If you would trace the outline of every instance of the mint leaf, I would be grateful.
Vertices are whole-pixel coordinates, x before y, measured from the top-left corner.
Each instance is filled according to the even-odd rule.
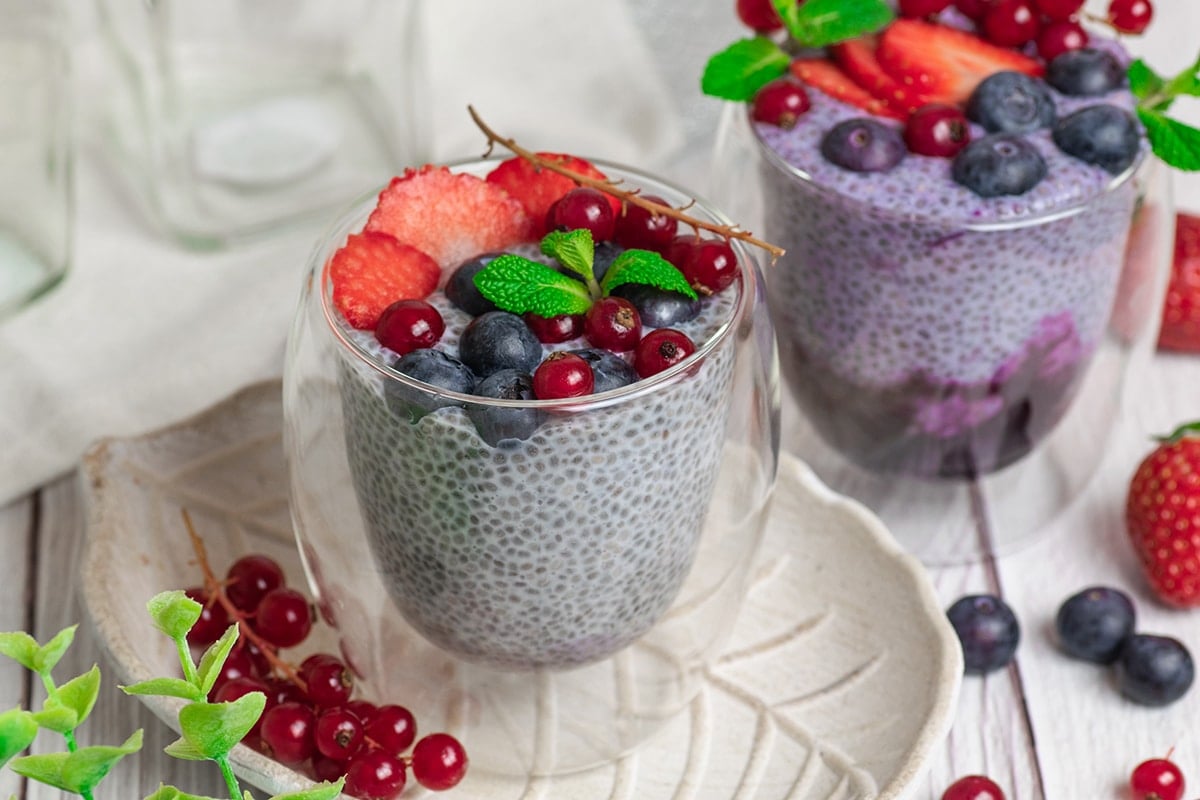
[[[1130,65],[1127,71],[1127,76],[1131,93],[1139,100],[1146,100],[1163,91],[1165,84],[1164,79],[1156,73],[1141,59],[1136,59]]]
[[[238,640],[240,628],[236,622],[227,629],[223,635],[206,650],[201,659],[198,669],[198,676],[199,688],[202,695],[206,695],[211,691],[230,652]]]
[[[204,606],[190,598],[180,589],[157,594],[148,602],[146,607],[156,627],[171,639],[177,641],[184,638],[200,617]]]
[[[48,675],[60,660],[73,641],[78,625],[73,625],[60,631],[45,645],[40,648],[34,657],[34,671],[41,675]]]
[[[176,697],[191,701],[199,701],[204,699],[206,693],[196,686],[187,681],[175,678],[158,678],[145,681],[129,686],[120,686],[121,690],[127,695],[154,696],[165,696]]]
[[[64,783],[63,770],[69,754],[64,752],[25,756],[14,760],[9,765],[11,771],[21,776],[55,788],[70,792],[72,790]]]
[[[99,693],[101,681],[101,674],[98,666],[93,665],[90,671],[71,680],[57,688],[53,700],[47,702],[47,706],[61,707],[70,709],[76,716],[76,727],[86,719],[93,708]]]
[[[342,778],[334,783],[324,783],[296,792],[273,796],[270,800],[334,800],[340,792],[346,779]]]
[[[540,245],[541,253],[552,257],[577,274],[585,281],[593,279],[594,247],[591,230],[584,228],[567,231],[552,231],[543,238]]]
[[[894,14],[884,0],[808,0],[799,6],[792,0],[771,0],[792,38],[804,47],[824,47],[878,31],[894,19]]]
[[[602,288],[606,296],[617,286],[630,283],[646,284],[663,290],[677,292],[686,296],[690,299],[696,299],[697,295],[684,276],[677,268],[656,252],[636,249],[629,249],[618,255],[606,273],[602,281]]]
[[[575,315],[585,313],[592,304],[592,298],[582,283],[547,266],[513,254],[505,254],[493,260],[475,276],[474,283],[481,293],[499,308],[518,314],[529,312],[548,318],[566,314]]]
[[[1154,154],[1167,164],[1180,170],[1191,171],[1200,170],[1200,131],[1170,118],[1157,111],[1139,108],[1136,113],[1145,127]]]
[[[776,43],[765,37],[759,36],[738,41],[711,57],[707,63],[701,79],[701,88],[703,93],[710,96],[736,101],[750,101],[761,87],[786,72],[791,59]]]
[[[143,732],[139,729],[120,746],[94,746],[81,748],[69,755],[63,767],[62,778],[69,791],[82,795],[90,793],[122,758],[141,749]]]
[[[0,714],[0,767],[24,750],[33,742],[38,731],[38,726],[30,713],[19,708],[15,708]]]
[[[0,634],[0,654],[12,659],[30,671],[35,671],[35,659],[40,647],[34,638],[25,632],[7,632]]]
[[[193,745],[207,758],[214,759],[225,756],[245,735],[253,726],[264,710],[266,698],[262,692],[250,692],[234,701],[226,703],[195,702],[184,707],[179,714],[180,727],[184,738]]]

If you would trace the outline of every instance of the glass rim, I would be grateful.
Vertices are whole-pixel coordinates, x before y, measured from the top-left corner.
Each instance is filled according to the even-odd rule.
[[[732,113],[743,127],[748,129],[757,149],[771,165],[791,179],[805,184],[818,192],[833,194],[846,201],[867,210],[871,215],[887,218],[896,221],[952,227],[965,232],[986,232],[1005,231],[1045,224],[1076,216],[1086,211],[1095,203],[1120,188],[1144,167],[1154,162],[1154,158],[1148,147],[1143,148],[1130,166],[1110,179],[1100,190],[1067,206],[1050,209],[1037,214],[987,222],[972,222],[939,217],[927,214],[902,213],[872,205],[865,201],[819,183],[806,171],[788,162],[764,142],[750,116],[750,104],[727,102],[726,114]],[[744,107],[744,113],[737,114],[738,107]]]
[[[735,282],[739,294],[729,316],[695,352],[677,364],[652,376],[612,390],[580,397],[536,400],[515,400],[486,397],[439,388],[415,379],[382,362],[347,336],[332,301],[332,281],[327,277],[335,237],[347,236],[354,223],[365,218],[364,207],[377,198],[381,187],[359,196],[319,237],[309,258],[310,292],[315,280],[326,330],[338,344],[338,349],[389,381],[393,381],[429,395],[450,399],[463,406],[555,410],[575,413],[631,402],[676,382],[699,365],[721,345],[750,313],[758,287],[758,278],[749,245],[737,239],[728,240],[738,259],[739,268]],[[700,209],[709,221],[719,225],[734,226],[734,222],[705,199],[666,179],[607,160],[581,156],[612,178],[628,178],[654,185],[638,187],[653,194],[661,190],[676,194],[690,201],[689,210]],[[439,165],[453,170],[497,164],[506,159],[500,155],[462,159]]]

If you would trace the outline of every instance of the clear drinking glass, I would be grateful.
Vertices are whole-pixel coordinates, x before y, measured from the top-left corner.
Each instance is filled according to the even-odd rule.
[[[0,0],[0,317],[16,310],[57,284],[67,272],[71,256],[73,211],[73,158],[71,81],[63,6],[54,1]]]
[[[779,339],[782,374],[800,412],[787,440],[830,485],[867,503],[907,547],[929,563],[951,563],[1009,551],[1030,539],[1078,494],[1102,459],[1109,434],[1119,426],[1119,402],[1124,376],[1151,352],[1164,287],[1171,220],[1168,170],[1147,156],[1084,202],[996,223],[965,224],[947,221],[932,210],[896,213],[871,200],[826,187],[782,159],[754,131],[744,106],[729,105],[723,118],[716,156],[718,190],[738,216],[757,224],[764,237],[788,252],[767,270],[768,299]]]
[[[423,118],[410,107],[419,86],[418,0],[392,3],[366,0],[97,0],[100,21],[113,67],[113,92],[106,100],[105,141],[120,176],[128,180],[149,217],[179,241],[194,247],[219,246],[332,212],[372,186],[380,174],[390,174],[420,155]],[[381,90],[379,75],[387,75],[387,93]]]
[[[777,463],[778,409],[775,349],[755,253],[735,242],[740,276],[705,324],[708,335],[692,357],[667,371],[624,388],[572,400],[493,400],[436,389],[393,370],[366,336],[349,328],[334,308],[326,264],[350,232],[360,229],[373,203],[369,199],[344,216],[317,245],[290,342],[284,380],[285,436],[296,536],[321,607],[339,630],[343,651],[374,694],[411,704],[424,730],[449,730],[463,736],[474,770],[517,775],[562,773],[610,761],[639,743],[692,701],[706,668],[714,664],[739,608],[761,532]],[[476,432],[475,419],[503,415],[535,415],[541,424],[527,440],[488,445]],[[607,175],[681,206],[691,197],[674,186],[625,168],[597,163]],[[687,213],[717,223],[725,218],[703,201]],[[497,162],[477,160],[457,168],[482,176]],[[437,409],[412,422],[411,404]]]

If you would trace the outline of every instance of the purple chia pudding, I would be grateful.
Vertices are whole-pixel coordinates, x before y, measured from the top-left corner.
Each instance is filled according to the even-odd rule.
[[[932,477],[975,477],[1018,461],[1052,430],[1068,408],[1110,319],[1136,197],[1133,166],[1118,176],[1065,154],[1054,144],[1049,128],[1022,135],[1044,157],[1048,175],[1025,194],[983,198],[951,179],[951,160],[909,153],[890,172],[856,173],[827,161],[820,152],[821,137],[837,123],[867,113],[810,88],[811,108],[792,130],[751,122],[763,155],[764,237],[788,251],[768,272],[768,300],[779,340],[782,372],[808,419],[830,446],[869,471]],[[1050,89],[1060,118],[1084,106],[1105,102],[1130,110],[1134,100],[1124,88],[1098,97],[1068,97]],[[986,133],[971,123],[973,141]]]

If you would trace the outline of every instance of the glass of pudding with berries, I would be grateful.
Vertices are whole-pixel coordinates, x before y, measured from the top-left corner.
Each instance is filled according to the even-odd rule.
[[[767,272],[768,299],[778,334],[783,376],[802,414],[789,438],[826,480],[872,505],[907,546],[929,561],[955,561],[1014,546],[1036,531],[1081,488],[1103,453],[1106,430],[1114,425],[1120,382],[1132,355],[1149,349],[1161,291],[1170,216],[1138,105],[1126,75],[1132,60],[1114,37],[1081,28],[1079,0],[904,0],[896,16],[883,1],[863,0],[845,6],[852,17],[815,19],[818,4],[740,3],[743,19],[762,31],[712,58],[703,79],[706,92],[745,102],[728,106],[715,167],[733,211],[787,251]],[[988,498],[996,541],[981,543],[971,521],[979,491]],[[944,527],[929,523],[931,504],[946,510]]]
[[[458,734],[472,754],[472,769],[525,775],[565,772],[609,761],[630,749],[690,703],[734,622],[761,531],[777,464],[778,422],[774,340],[762,292],[758,252],[719,212],[680,189],[634,170],[560,155],[522,152],[519,156],[409,171],[336,223],[317,246],[290,343],[285,378],[285,435],[298,540],[322,609],[339,630],[344,653],[369,686],[387,696],[407,696],[435,726]]]

